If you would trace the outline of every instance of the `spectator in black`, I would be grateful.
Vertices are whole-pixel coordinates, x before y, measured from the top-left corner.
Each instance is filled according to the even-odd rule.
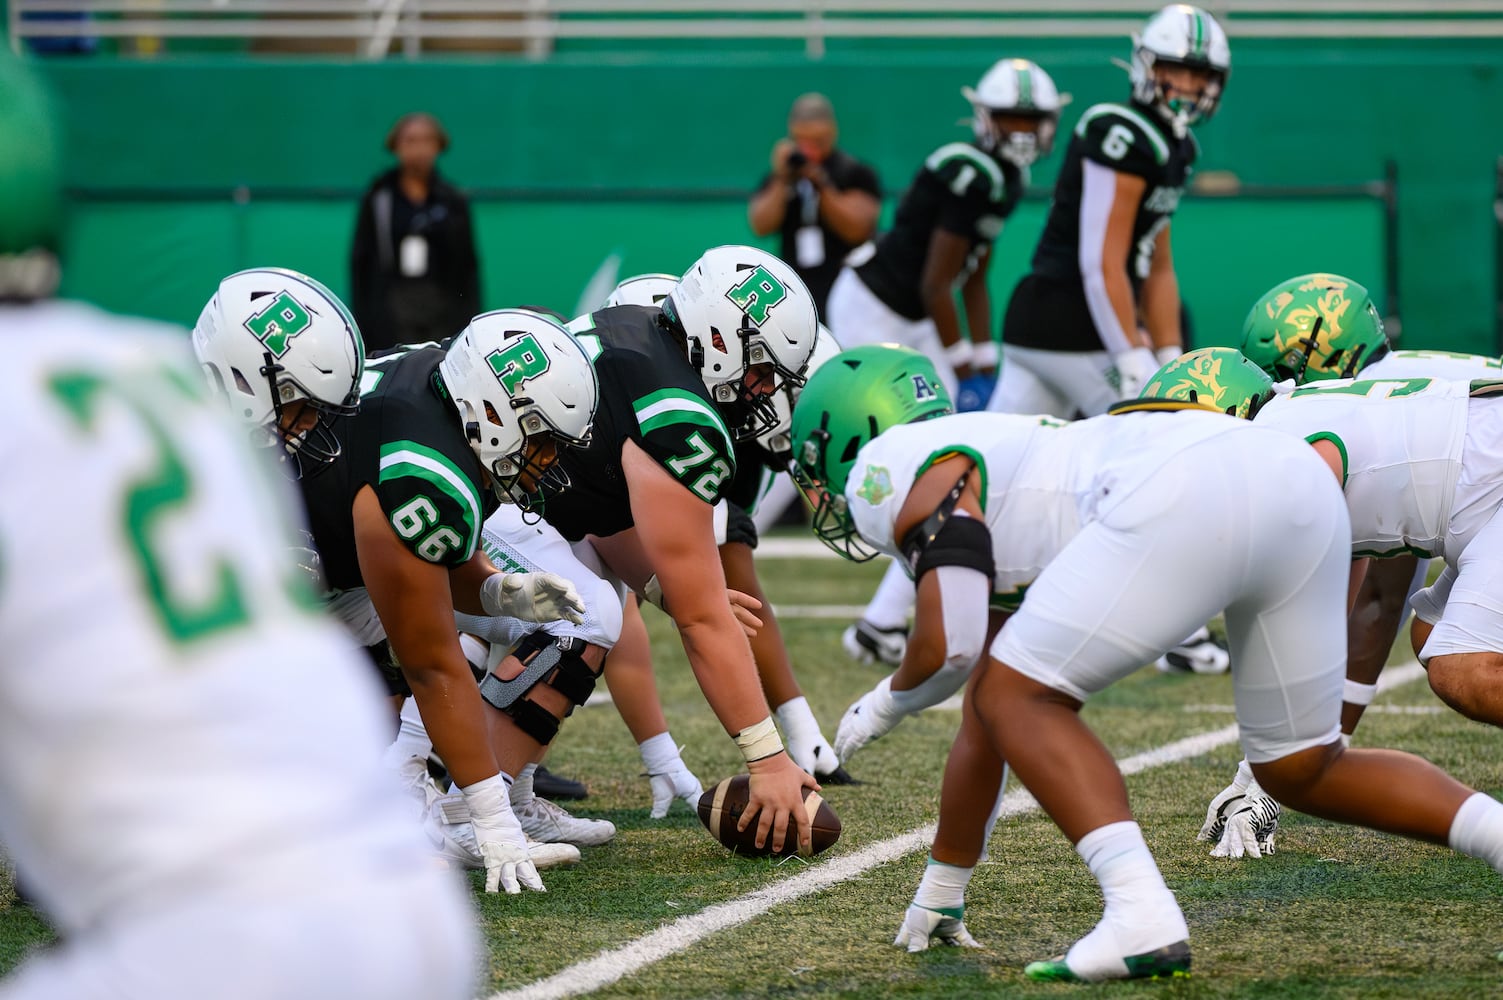
[[[827,296],[848,252],[874,237],[881,208],[879,179],[874,169],[836,148],[837,128],[832,105],[823,94],[807,93],[793,102],[788,121],[788,134],[773,146],[770,173],[765,177],[748,205],[748,221],[758,237],[780,232],[779,256],[794,267],[809,289],[823,320]]]
[[[375,178],[362,200],[351,253],[351,305],[368,350],[446,338],[462,331],[471,317],[481,312],[478,263],[468,201],[461,191],[443,179],[435,169],[436,158],[449,147],[449,136],[435,116],[414,112],[399,119],[387,135],[385,147],[395,155],[399,165]]]

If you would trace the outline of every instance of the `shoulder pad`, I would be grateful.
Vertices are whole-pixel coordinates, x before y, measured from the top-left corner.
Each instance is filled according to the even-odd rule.
[[[1161,167],[1169,162],[1171,152],[1168,142],[1156,126],[1138,109],[1115,103],[1096,104],[1085,111],[1075,128],[1075,136],[1086,140],[1091,148],[1099,150],[1105,162],[1126,160],[1130,151],[1137,150],[1139,157],[1146,157]]]
[[[938,176],[954,191],[956,182],[969,167],[973,177],[957,194],[963,191],[979,190],[992,202],[1002,202],[1005,192],[1005,182],[1002,168],[992,157],[969,143],[955,142],[937,148],[925,161],[925,168]]]
[[[632,400],[643,448],[696,495],[710,503],[718,502],[734,473],[736,466],[733,439],[717,409],[701,396],[686,389],[668,387],[647,393]]]
[[[382,507],[398,536],[413,553],[429,562],[450,566],[465,562],[476,550],[484,517],[478,488],[454,461],[440,451],[407,439],[381,445],[376,491]]]

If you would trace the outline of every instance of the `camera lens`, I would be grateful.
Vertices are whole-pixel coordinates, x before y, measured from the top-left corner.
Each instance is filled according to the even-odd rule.
[[[801,169],[807,165],[808,159],[806,155],[800,150],[795,150],[787,156],[787,163],[790,169],[797,170]]]

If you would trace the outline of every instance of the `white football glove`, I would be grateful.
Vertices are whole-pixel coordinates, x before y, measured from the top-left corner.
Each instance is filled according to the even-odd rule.
[[[480,591],[481,603],[488,616],[509,618],[538,623],[565,620],[574,624],[582,624],[585,607],[583,600],[571,581],[556,574],[540,572],[536,573],[496,573],[485,579]]]
[[[525,835],[510,806],[508,791],[504,780],[499,774],[461,789],[473,828],[478,850],[486,871],[485,891],[492,894],[502,887],[509,894],[519,894],[522,887],[541,892],[546,890],[530,855]]]
[[[967,930],[962,920],[915,904],[910,904],[893,944],[905,948],[911,954],[929,949],[932,938],[947,946],[963,947],[979,949],[983,947]]]
[[[848,762],[852,755],[869,743],[891,731],[906,716],[904,712],[894,704],[890,690],[891,676],[881,679],[873,690],[864,695],[847,710],[838,727],[834,748],[839,760]]]
[[[1248,784],[1253,781],[1249,763],[1244,759],[1239,763],[1237,771],[1232,783],[1215,796],[1208,806],[1206,817],[1196,839],[1199,841],[1218,840],[1224,828],[1224,812],[1231,801],[1243,797]]]
[[[679,758],[677,766],[662,773],[648,775],[652,797],[651,819],[666,818],[675,798],[682,798],[691,811],[695,810],[703,789],[699,780]]]
[[[1255,780],[1249,784],[1243,798],[1229,802],[1225,814],[1225,827],[1211,856],[1221,858],[1261,857],[1275,853],[1274,837],[1277,831],[1281,807],[1277,801],[1267,795]]]
[[[1121,399],[1132,399],[1138,397],[1144,387],[1160,367],[1152,350],[1145,347],[1134,347],[1112,356],[1118,376],[1118,389]]]

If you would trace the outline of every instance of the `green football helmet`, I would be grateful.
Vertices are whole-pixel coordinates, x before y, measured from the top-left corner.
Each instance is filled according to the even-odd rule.
[[[917,351],[893,345],[870,345],[850,349],[834,356],[811,376],[802,391],[792,417],[790,472],[813,508],[812,528],[817,536],[834,551],[854,561],[866,561],[879,554],[860,539],[843,494],[860,448],[890,427],[954,413],[952,402],[931,361]]]
[[[62,228],[61,174],[59,160],[59,137],[47,92],[25,63],[7,53],[0,53],[0,300],[45,298],[56,291],[60,275],[57,254]]]
[[[1139,398],[1189,402],[1212,408],[1243,419],[1252,419],[1258,411],[1275,393],[1270,376],[1235,348],[1211,347],[1189,352],[1163,366],[1149,381]]]
[[[1245,319],[1241,349],[1244,355],[1279,380],[1292,378],[1297,382],[1354,377],[1365,366],[1387,353],[1389,345],[1380,315],[1367,289],[1353,280],[1334,274],[1314,273],[1291,278],[1273,287],[1259,299]]]

